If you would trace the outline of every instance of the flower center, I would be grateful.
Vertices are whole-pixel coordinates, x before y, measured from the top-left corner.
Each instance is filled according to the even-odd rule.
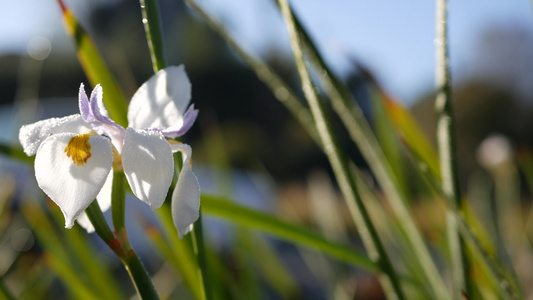
[[[71,158],[74,163],[79,166],[86,164],[88,160],[91,156],[91,146],[89,142],[89,138],[92,134],[89,132],[72,137],[64,151],[66,153],[67,157]]]

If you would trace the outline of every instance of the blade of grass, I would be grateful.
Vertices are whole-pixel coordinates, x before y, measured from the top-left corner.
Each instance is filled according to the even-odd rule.
[[[472,285],[470,273],[470,265],[466,252],[463,238],[459,236],[456,212],[460,210],[463,204],[459,184],[457,165],[455,126],[455,120],[453,111],[451,91],[451,82],[449,70],[449,65],[447,27],[447,0],[437,0],[436,5],[436,81],[437,95],[435,104],[437,116],[437,137],[439,152],[443,192],[450,198],[454,199],[454,205],[448,207],[447,217],[448,227],[448,241],[450,249],[454,294],[455,298],[459,298],[466,294],[467,296],[472,294]]]
[[[273,290],[279,293],[282,299],[289,299],[302,298],[297,284],[294,280],[271,247],[267,240],[258,234],[249,234],[246,239],[241,239],[241,243],[243,243],[246,250],[253,254],[254,261],[258,266],[261,273],[269,283]]]
[[[140,0],[141,10],[143,19],[142,20],[145,30],[147,40],[151,56],[151,60],[153,65],[153,69],[155,73],[162,69],[166,66],[161,28],[161,24],[159,16],[159,8],[156,0]]]
[[[221,23],[217,21],[204,10],[201,6],[197,4],[195,0],[185,0],[185,3],[204,19],[210,27],[222,37],[226,42],[252,69],[261,81],[271,89],[274,95],[292,114],[300,123],[309,135],[318,143],[320,143],[314,124],[312,117],[307,107],[301,103],[295,93],[269,66],[259,59],[251,54],[238,43],[224,27]]]
[[[35,159],[35,157],[30,157],[26,155],[21,147],[8,145],[3,143],[0,143],[0,154],[2,154],[12,159],[25,163],[29,164],[33,164]]]
[[[391,133],[395,132],[391,121],[388,117],[385,111],[385,106],[381,100],[380,102],[380,97],[376,90],[370,87],[372,113],[373,117],[373,123],[377,138],[380,143],[388,162],[398,181],[400,187],[404,195],[408,195],[408,189],[406,185],[406,177],[401,175],[405,174],[405,169],[403,163],[401,149],[397,135]]]
[[[275,217],[243,207],[230,201],[209,195],[202,195],[202,211],[211,215],[225,219],[243,226],[265,232],[283,240],[311,248],[313,248],[339,260],[362,268],[371,272],[375,272],[379,269],[376,264],[368,259],[365,255],[350,247],[331,242],[304,228],[284,222]]]
[[[476,235],[466,220],[465,214],[469,209],[464,209],[465,212],[454,212],[456,217],[459,232],[464,240],[467,241],[472,253],[472,257],[480,262],[494,286],[499,287],[501,296],[506,299],[523,299],[517,283],[511,278],[507,276],[489,253],[484,245]],[[421,159],[412,150],[413,159],[417,160],[417,165],[421,174],[425,181],[437,195],[443,198],[450,207],[454,205],[455,199],[450,196],[443,191],[441,183],[434,175]],[[482,236],[487,234],[483,233],[477,233]]]
[[[189,285],[189,279],[187,279],[182,270],[181,253],[179,253],[170,247],[170,243],[165,240],[162,234],[158,229],[153,226],[149,226],[144,229],[149,239],[154,247],[164,259],[165,261],[169,263],[176,272],[182,276],[186,285],[188,285],[194,295],[196,299],[200,299],[201,295],[199,289],[197,290],[197,294],[194,294],[194,290]],[[196,278],[194,272],[195,268],[191,268],[191,275],[187,275],[193,278],[196,283]]]
[[[113,277],[108,266],[104,265],[99,257],[94,255],[96,252],[93,246],[87,240],[88,236],[86,232],[78,227],[76,227],[69,230],[65,230],[62,232],[65,236],[66,240],[69,241],[67,246],[73,250],[69,251],[74,255],[74,261],[81,262],[85,273],[86,273],[91,281],[93,286],[97,289],[99,294],[108,299],[120,299],[125,297],[118,288],[119,286]],[[54,215],[56,223],[60,226],[62,225],[64,221],[63,216],[58,210]]]
[[[94,299],[98,299],[98,294],[96,294],[85,285],[79,278],[74,270],[66,263],[60,259],[52,255],[45,253],[44,262],[53,270],[54,270],[61,279],[62,282],[66,284],[66,286],[77,299],[85,299],[89,300]]]
[[[78,58],[84,71],[92,86],[100,83],[105,94],[103,100],[105,105],[111,118],[121,125],[127,127],[127,104],[124,96],[112,74],[107,67],[98,50],[90,37],[77,20],[72,11],[68,9],[62,0],[57,0],[62,10],[64,23],[68,34],[73,38],[77,51]]]
[[[280,8],[286,24],[296,65],[302,84],[303,91],[308,101],[319,136],[325,148],[325,152],[343,194],[348,207],[359,229],[360,234],[371,258],[379,262],[383,276],[380,276],[380,280],[387,296],[391,299],[397,298],[402,300],[404,297],[397,275],[377,233],[373,224],[368,215],[367,210],[359,195],[353,179],[348,169],[347,162],[344,154],[337,142],[329,123],[329,119],[318,96],[311,80],[309,72],[305,63],[302,44],[298,31],[294,22],[292,11],[287,0],[279,0]]]
[[[46,267],[42,260],[41,256],[35,263],[30,272],[29,276],[25,277],[24,284],[21,292],[18,296],[18,299],[23,300],[38,300],[47,298],[48,291],[56,279],[56,277],[54,273]]]
[[[169,206],[171,193],[169,192],[166,200],[162,207],[156,210],[163,232],[165,238],[166,244],[171,245],[171,253],[173,254],[173,258],[171,261],[173,265],[180,273],[193,292],[197,299],[201,299],[202,292],[200,284],[197,277],[196,271],[198,267],[191,249],[184,240],[180,240],[171,217],[170,204]],[[202,201],[202,207],[205,205]]]
[[[310,62],[317,71],[333,107],[348,131],[352,139],[358,146],[363,156],[380,184],[403,231],[405,236],[416,255],[435,297],[439,299],[449,299],[448,292],[434,262],[414,221],[412,214],[406,204],[407,200],[401,190],[400,185],[385,157],[367,121],[348,88],[330,71],[313,42],[302,26],[297,17],[293,15],[297,28],[309,54]]]
[[[407,109],[387,95],[382,88],[375,83],[380,97],[384,103],[386,112],[389,117],[394,124],[401,137],[417,154],[428,166],[435,175],[436,173],[439,179],[440,177],[440,173],[439,162],[437,152],[431,144],[429,140],[417,122],[408,109]]]

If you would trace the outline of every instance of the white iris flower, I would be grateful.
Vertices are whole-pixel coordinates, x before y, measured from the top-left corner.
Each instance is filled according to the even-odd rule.
[[[160,207],[164,201],[172,180],[174,169],[173,152],[182,151],[183,165],[172,198],[172,216],[180,238],[191,230],[193,222],[199,218],[200,196],[200,189],[198,181],[191,168],[191,147],[185,144],[180,144],[165,138],[176,138],[186,133],[197,119],[198,111],[190,104],[191,94],[191,85],[183,66],[172,66],[158,72],[142,85],[133,96],[129,105],[128,116],[129,127],[125,129],[109,118],[102,101],[103,94],[101,86],[97,85],[92,92],[89,101],[82,83],[79,94],[79,105],[80,113],[62,118],[53,118],[22,126],[19,133],[19,139],[27,156],[35,155],[35,174],[39,186],[60,208],[64,215],[67,228],[71,228],[76,220],[89,231],[94,230],[83,211],[97,198],[102,210],[107,210],[111,204],[112,167],[118,168],[122,167],[128,182],[135,196],[150,206],[152,210]]]

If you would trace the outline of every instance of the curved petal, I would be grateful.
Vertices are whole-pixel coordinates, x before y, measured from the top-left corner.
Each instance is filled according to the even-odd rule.
[[[128,118],[129,126],[135,129],[163,128],[167,128],[179,122],[189,105],[191,97],[191,84],[183,66],[184,65],[168,67],[158,72],[154,75],[139,88],[133,96],[130,102],[128,112]]]
[[[122,154],[122,163],[125,175],[133,193],[142,201],[148,204],[152,210],[158,208],[163,204],[172,180],[174,169],[172,153],[170,146],[161,133],[152,131],[136,131],[128,126],[126,132]]]
[[[108,113],[103,103],[103,90],[99,83],[96,85],[91,94],[90,103],[81,84],[80,88],[79,101],[80,112],[84,120],[90,123],[94,130],[101,134],[107,135],[112,139],[112,143],[119,152],[120,154],[122,147],[125,133],[125,129],[108,117]]]
[[[175,138],[181,136],[187,132],[191,128],[195,121],[199,112],[197,109],[194,109],[194,104],[192,104],[187,111],[181,120],[176,124],[172,126],[161,131],[165,137],[171,138]]]
[[[112,188],[113,174],[113,170],[111,170],[100,192],[96,197],[97,201],[102,212],[107,211],[111,206],[111,196]],[[82,227],[89,233],[96,231],[94,227],[90,221],[87,215],[84,210],[76,220],[77,223]]]
[[[84,210],[84,212],[82,212],[76,220],[77,223],[89,233],[93,233],[95,230],[94,226],[92,224],[87,215]]]
[[[177,145],[172,145],[173,151],[179,151],[183,153],[183,167],[181,171],[172,196],[172,200],[171,209],[174,223],[177,229],[180,239],[186,234],[192,230],[194,222],[199,218],[200,202],[200,186],[197,178],[192,171],[190,162],[192,152],[190,146],[185,144],[179,144]]]
[[[91,122],[95,121],[95,118],[93,113],[92,112],[87,95],[84,88],[84,84],[82,83],[80,84],[79,93],[79,107],[80,113],[83,119],[87,122]]]
[[[112,153],[111,146],[107,138],[99,136],[90,136],[87,141],[90,146],[90,156],[86,158],[84,163],[75,163],[72,158],[68,157],[65,150],[69,146],[69,142],[75,137],[75,134],[69,133],[61,133],[49,137],[42,143],[37,152],[35,163],[35,172],[37,181],[40,188],[59,206],[65,217],[66,228],[72,228],[75,219],[86,209],[99,193],[107,178],[112,166]]]
[[[76,114],[61,118],[53,118],[47,119],[30,124],[21,127],[19,133],[19,140],[26,154],[30,156],[34,155],[43,141],[51,135],[59,133],[81,133],[85,131],[91,130],[91,126],[78,114]]]

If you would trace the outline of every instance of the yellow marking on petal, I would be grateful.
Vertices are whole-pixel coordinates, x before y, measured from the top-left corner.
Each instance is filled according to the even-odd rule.
[[[71,158],[76,165],[81,166],[87,163],[88,160],[92,155],[90,151],[91,150],[91,146],[89,142],[89,137],[94,134],[92,132],[88,132],[83,134],[77,135],[71,138],[67,146],[64,150],[67,156],[67,157]]]

